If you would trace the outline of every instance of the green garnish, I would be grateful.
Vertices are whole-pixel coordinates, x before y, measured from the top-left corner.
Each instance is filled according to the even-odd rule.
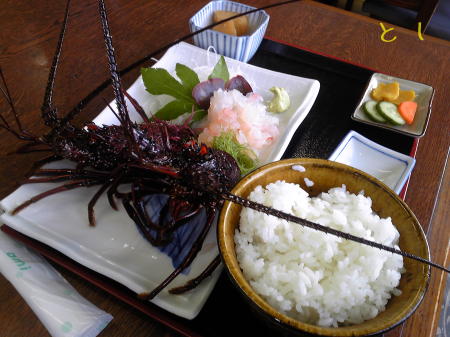
[[[179,82],[172,76],[171,76],[167,70],[160,68],[142,68],[141,72],[143,79],[144,84],[148,92],[154,95],[159,95],[164,94],[169,95],[181,101],[189,102],[194,104],[194,100],[191,93],[192,89],[190,91],[189,87],[185,86]]]
[[[177,100],[177,99],[168,103],[156,112],[154,116],[158,118],[158,119],[167,120],[173,120],[187,112],[192,112],[192,109],[193,103],[184,101],[182,100]]]
[[[181,83],[171,75],[167,70],[160,68],[142,68],[141,72],[144,84],[148,92],[154,95],[160,95],[165,94],[176,98],[164,106],[153,115],[158,118],[164,120],[172,120],[186,113],[196,112],[194,116],[193,121],[201,120],[207,113],[197,105],[192,96],[192,88],[199,83],[197,74],[187,66],[177,63],[176,66],[176,75],[180,78]]]
[[[236,138],[235,134],[231,130],[226,132],[222,132],[219,136],[214,137],[212,145],[213,148],[229,153],[236,161],[238,165],[242,175],[244,175],[255,169],[257,166],[257,161],[256,156],[251,149],[246,146],[239,143]]]
[[[144,85],[149,93],[155,95],[167,95],[171,96],[175,99],[168,103],[160,109],[153,115],[158,118],[164,120],[173,120],[186,113],[195,112],[192,122],[198,121],[205,117],[207,112],[198,105],[192,96],[192,91],[195,86],[200,83],[197,73],[186,65],[177,63],[175,71],[179,81],[170,74],[167,70],[160,68],[142,68],[141,71]],[[229,78],[229,72],[224,58],[222,55],[214,68],[211,74],[208,78],[221,78],[226,82]]]
[[[192,89],[200,82],[197,73],[190,68],[185,65],[178,63],[176,65],[176,73],[178,77],[181,81],[183,85],[189,92],[192,98]]]
[[[221,56],[219,60],[215,66],[212,72],[209,76],[208,79],[216,78],[220,78],[224,80],[224,83],[228,81],[230,76],[229,73],[227,65],[223,56]]]
[[[289,108],[290,104],[290,100],[289,96],[287,92],[284,88],[278,87],[273,87],[269,90],[275,95],[271,101],[268,106],[268,110],[275,113],[279,113],[283,112]]]

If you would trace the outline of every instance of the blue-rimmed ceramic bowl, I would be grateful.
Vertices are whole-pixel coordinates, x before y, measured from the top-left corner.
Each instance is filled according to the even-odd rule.
[[[194,44],[204,49],[208,49],[211,45],[220,54],[244,62],[250,60],[257,50],[262,40],[269,22],[269,15],[264,11],[260,11],[248,15],[249,27],[249,35],[241,36],[234,36],[213,30],[207,30],[193,37]],[[225,11],[229,11],[239,13],[245,12],[256,8],[231,1],[212,1],[201,9],[189,20],[189,24],[191,32],[195,32],[208,25],[213,23],[213,13],[218,10]]]

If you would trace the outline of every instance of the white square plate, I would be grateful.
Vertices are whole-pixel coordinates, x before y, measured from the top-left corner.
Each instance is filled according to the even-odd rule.
[[[350,131],[329,158],[330,160],[342,163],[351,166],[367,173],[373,176],[384,183],[398,194],[400,193],[415,164],[416,160],[409,156],[402,154],[380,145],[366,138],[354,131]]]
[[[104,194],[95,207],[97,225],[93,228],[88,226],[87,203],[99,187],[82,188],[53,195],[29,206],[14,216],[9,213],[15,207],[31,197],[56,186],[48,183],[24,185],[0,202],[0,206],[6,212],[0,217],[3,222],[18,231],[51,246],[79,263],[120,283],[137,293],[149,292],[173,271],[171,259],[144,239],[124,210],[112,211]],[[280,115],[280,137],[262,155],[260,165],[280,159],[295,131],[310,110],[317,96],[320,86],[318,81],[270,71],[227,58],[226,61],[231,73],[241,73],[247,78],[255,92],[259,93],[267,100],[271,99],[270,88],[275,85],[283,87],[289,92],[291,99],[291,107]],[[170,312],[188,319],[194,318],[200,311],[213,288],[220,273],[220,267],[213,275],[194,290],[182,295],[171,295],[165,290],[151,301],[157,305]],[[178,61],[194,69],[206,68],[210,73],[219,56],[185,43],[181,43],[171,48],[167,52],[155,66],[173,72]],[[210,231],[201,251],[196,258],[187,275],[181,274],[167,288],[181,285],[202,271],[218,253],[215,230]],[[144,106],[156,108],[161,105],[160,98],[153,96],[146,92],[140,76],[127,92]],[[117,120],[109,108],[105,108],[94,121],[99,125],[117,124]],[[51,167],[68,167],[72,164],[67,162],[52,163]],[[137,113],[129,105],[131,117],[136,119]]]
[[[434,94],[434,90],[431,86],[417,82],[412,81],[379,73],[374,73],[371,78],[368,84],[365,92],[354,112],[352,115],[352,119],[364,123],[398,132],[409,136],[418,137],[422,137],[425,133],[431,112],[432,99]],[[368,117],[362,109],[362,105],[367,101],[372,100],[371,95],[372,90],[377,87],[379,83],[391,83],[394,82],[398,82],[401,90],[414,90],[416,94],[415,102],[419,103],[413,123],[410,125],[406,124],[402,126],[398,126],[387,123],[379,123],[372,120]]]

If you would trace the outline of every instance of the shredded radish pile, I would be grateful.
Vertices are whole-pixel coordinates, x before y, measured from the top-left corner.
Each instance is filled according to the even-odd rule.
[[[267,112],[266,107],[263,103],[263,99],[259,94],[252,93],[245,96],[237,90],[226,91],[219,89],[214,94],[211,100],[207,118],[207,124],[198,138],[200,142],[211,145],[214,137],[219,136],[222,132],[232,131],[236,136],[238,142],[249,147],[257,154],[265,147],[272,143],[279,133],[278,126],[279,120]]]

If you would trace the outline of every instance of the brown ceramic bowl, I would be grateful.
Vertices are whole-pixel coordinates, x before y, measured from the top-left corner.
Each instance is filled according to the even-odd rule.
[[[390,217],[400,233],[399,247],[403,250],[426,259],[430,258],[427,241],[419,222],[407,205],[391,190],[385,185],[366,173],[342,164],[325,160],[315,159],[296,158],[275,162],[262,167],[242,179],[233,190],[234,194],[245,197],[258,185],[265,186],[270,183],[279,180],[298,184],[313,196],[330,189],[345,184],[349,192],[358,193],[362,190],[373,200],[372,209],[382,217]],[[226,201],[220,216],[218,231],[219,249],[227,271],[232,281],[250,305],[264,321],[268,322],[282,333],[287,331],[296,334],[308,333],[323,336],[361,336],[378,334],[386,331],[396,326],[405,320],[413,313],[420,303],[426,291],[430,276],[430,266],[409,259],[404,257],[404,266],[406,271],[402,276],[399,288],[403,293],[399,296],[393,296],[388,303],[385,311],[381,313],[376,317],[360,324],[335,328],[326,328],[304,323],[288,317],[278,312],[253,290],[244,277],[237,260],[235,252],[234,233],[239,224],[239,218],[241,206]],[[292,165],[301,165],[307,169],[304,173],[292,169]],[[305,176],[314,182],[313,187],[306,187],[304,181]]]

